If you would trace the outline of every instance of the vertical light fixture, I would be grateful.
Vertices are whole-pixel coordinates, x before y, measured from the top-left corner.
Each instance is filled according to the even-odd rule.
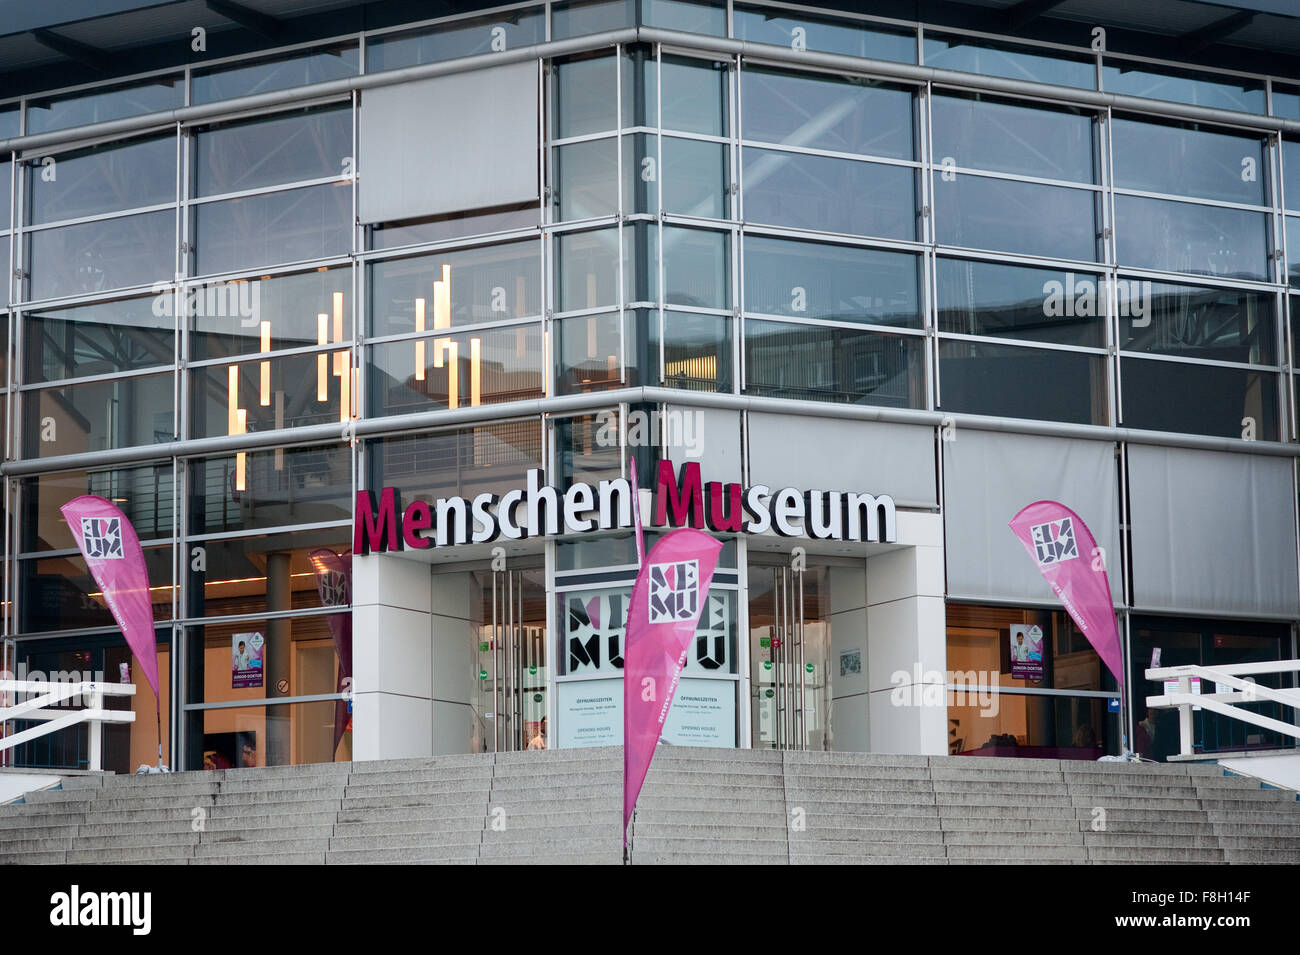
[[[260,364],[260,406],[269,407],[271,403],[271,391],[270,387],[271,369],[271,364],[269,360],[262,360]],[[260,324],[260,349],[263,354],[268,354],[271,349],[271,324],[269,320],[262,320]]]
[[[335,291],[332,296],[333,318],[333,341],[337,344],[343,342],[343,292]],[[341,352],[335,352],[334,373],[341,376],[343,372],[345,353]]]
[[[328,401],[328,354],[322,353],[317,356],[317,385],[318,391],[317,400],[322,403]],[[323,346],[328,345],[328,323],[329,319],[327,313],[318,313],[318,345]]]
[[[451,410],[459,407],[459,376],[458,343],[453,340],[446,340],[448,356],[448,405]]]
[[[433,282],[434,330],[449,329],[451,325],[450,264],[442,264],[442,278]],[[443,350],[451,344],[450,339],[440,338],[434,340],[434,368],[443,368]]]
[[[476,337],[470,339],[470,400],[471,406],[478,406],[481,402],[481,339]]]
[[[246,490],[246,452],[238,452],[236,456],[236,490],[242,492]],[[237,434],[246,434],[247,410],[240,408],[237,413]]]
[[[426,381],[426,361],[425,348],[426,344],[424,340],[418,340],[415,344],[415,381]],[[426,302],[424,298],[415,298],[415,332],[420,333],[425,332],[425,306]]]
[[[247,411],[239,407],[238,391],[239,385],[239,366],[233,365],[228,368],[228,435],[240,435],[246,433],[247,419]],[[237,452],[236,457],[236,482],[235,491],[246,491],[246,452]]]

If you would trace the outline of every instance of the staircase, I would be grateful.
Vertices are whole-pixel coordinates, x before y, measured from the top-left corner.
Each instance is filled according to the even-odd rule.
[[[630,832],[632,864],[677,863],[1300,863],[1300,806],[1295,793],[1269,788],[1211,765],[1096,763],[1043,760],[692,749],[661,748],[646,782]],[[0,863],[230,864],[235,863],[621,863],[622,750],[602,748],[137,776],[88,776],[65,778],[61,788],[28,794],[25,803],[0,806]]]

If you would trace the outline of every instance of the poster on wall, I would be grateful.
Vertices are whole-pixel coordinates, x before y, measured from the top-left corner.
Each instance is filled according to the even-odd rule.
[[[621,678],[608,679],[559,682],[557,686],[557,744],[559,748],[575,748],[608,745],[621,745],[623,741],[623,716],[622,712],[623,682]]]
[[[663,740],[674,745],[731,748],[736,747],[736,681],[724,680],[683,678],[680,682],[671,708],[664,725]]]
[[[1034,625],[1011,625],[1009,633],[1011,666],[1010,674],[1013,679],[1020,679],[1037,682],[1042,680],[1044,675],[1043,658],[1043,633],[1041,627]]]
[[[263,659],[264,639],[260,631],[251,633],[237,633],[232,636],[232,689],[248,688],[261,688],[263,684]]]

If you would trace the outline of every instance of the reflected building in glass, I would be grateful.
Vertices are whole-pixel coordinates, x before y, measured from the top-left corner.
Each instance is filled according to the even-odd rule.
[[[897,527],[873,540],[827,540],[799,502],[794,535],[709,518],[725,545],[664,738],[675,745],[1092,759],[1133,747],[1156,759],[1176,753],[1176,716],[1145,709],[1153,652],[1165,666],[1286,660],[1298,656],[1296,334],[1300,180],[1300,50],[1286,47],[1298,18],[1259,10],[1212,43],[1183,43],[1161,26],[1202,3],[1158,0],[1146,30],[1073,18],[1069,3],[1030,16],[959,1],[918,22],[915,3],[808,5],[677,0],[557,0],[501,6],[454,2],[419,20],[407,5],[306,3],[267,40],[205,9],[206,48],[162,31],[105,76],[56,52],[0,70],[0,234],[4,439],[3,668],[22,678],[74,673],[137,683],[136,712],[155,706],[58,509],[81,493],[107,497],[127,514],[144,545],[160,658],[165,759],[187,769],[619,744],[626,613],[638,561],[629,531],[556,529],[455,545],[448,499],[489,495],[496,515],[537,469],[557,492],[631,477],[658,494],[660,468],[753,489],[869,493],[891,501]],[[1097,537],[1124,643],[1131,706],[1006,525],[1019,508],[1045,498],[1073,507]],[[360,501],[389,488],[430,522],[382,552],[357,553]],[[1198,711],[1195,744],[1205,753],[1281,747],[1284,738]],[[89,759],[84,728],[47,736],[12,753],[18,766],[77,768]],[[124,772],[155,757],[154,721],[106,730],[105,765]],[[1036,678],[1013,662],[1013,640],[1036,627],[1043,644]],[[233,654],[259,640],[265,664],[256,680],[235,672]],[[960,693],[967,684],[998,700],[993,714]],[[119,14],[95,21],[110,43]]]

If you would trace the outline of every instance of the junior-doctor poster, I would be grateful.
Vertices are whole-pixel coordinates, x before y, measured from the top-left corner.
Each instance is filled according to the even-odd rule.
[[[263,686],[263,657],[264,639],[260,632],[238,633],[232,636],[232,688],[259,688]]]
[[[1043,635],[1041,627],[1034,625],[1011,625],[1010,631],[1011,678],[1033,681],[1041,681],[1044,675],[1043,660]]]

